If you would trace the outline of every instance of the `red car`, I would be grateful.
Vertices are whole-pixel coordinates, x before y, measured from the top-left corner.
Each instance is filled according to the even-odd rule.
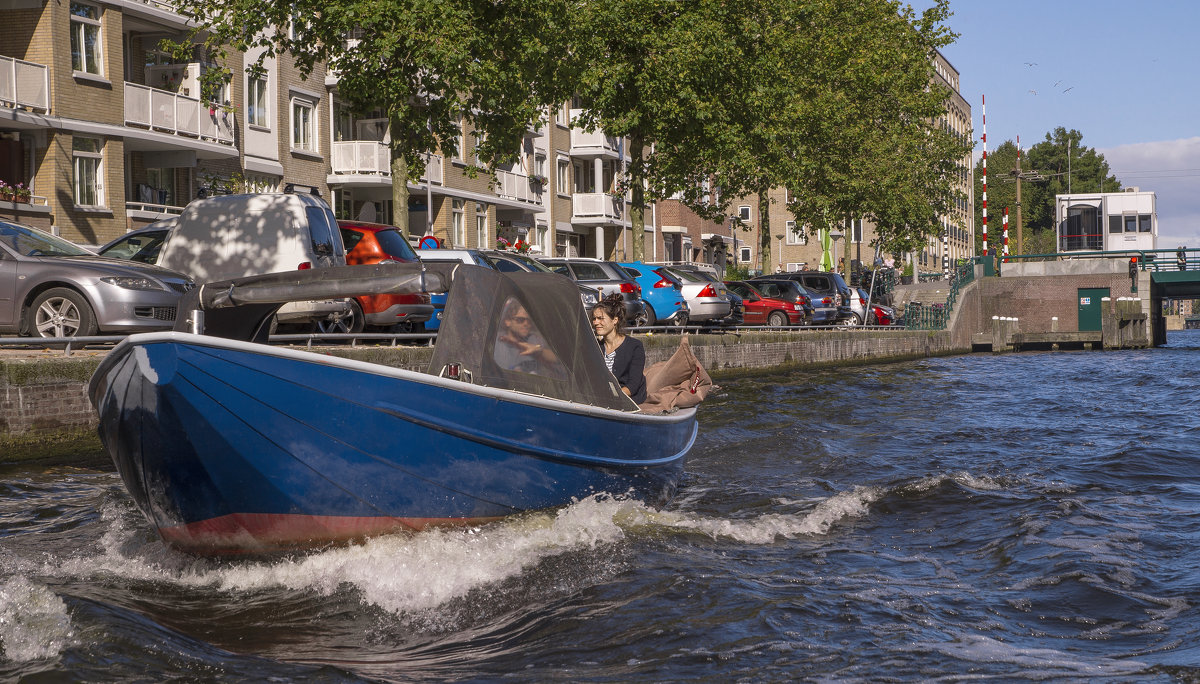
[[[351,314],[338,321],[322,324],[322,332],[360,332],[367,326],[391,329],[401,332],[413,332],[423,330],[423,323],[432,317],[434,310],[428,293],[359,296],[352,300]],[[418,262],[419,258],[401,232],[394,226],[350,220],[337,220],[346,250],[347,265],[367,265],[390,262]]]
[[[792,302],[768,296],[753,284],[743,281],[725,281],[727,288],[742,298],[744,306],[744,325],[769,325],[775,327],[781,327],[791,325],[805,325],[811,322],[803,302]]]

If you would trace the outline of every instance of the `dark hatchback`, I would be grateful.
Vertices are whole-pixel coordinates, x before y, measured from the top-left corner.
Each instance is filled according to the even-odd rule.
[[[830,272],[808,271],[795,271],[752,277],[751,282],[762,280],[793,280],[814,296],[823,298],[830,297],[833,305],[837,307],[836,319],[827,324],[833,324],[852,319],[854,315],[850,306],[850,289],[840,274]]]

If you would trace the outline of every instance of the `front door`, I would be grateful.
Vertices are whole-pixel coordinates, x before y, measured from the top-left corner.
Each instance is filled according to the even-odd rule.
[[[1078,288],[1078,331],[1101,331],[1102,308],[1101,301],[1103,297],[1109,297],[1110,293],[1109,288]]]

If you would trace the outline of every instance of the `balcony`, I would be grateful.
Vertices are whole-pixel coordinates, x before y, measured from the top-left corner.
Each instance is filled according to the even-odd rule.
[[[538,182],[531,179],[528,175],[501,170],[496,170],[495,175],[495,190],[498,196],[502,198],[526,202],[539,206],[543,204],[542,194],[544,189],[545,181]]]
[[[621,196],[604,193],[575,193],[572,197],[572,221],[577,223],[592,224],[603,224],[621,220],[624,213],[624,200]]]
[[[608,135],[602,130],[589,132],[573,127],[571,131],[571,142],[570,155],[580,157],[595,157],[620,158],[623,152],[618,137]],[[575,121],[582,110],[570,110],[571,122]]]
[[[126,125],[140,127],[177,136],[213,142],[233,147],[237,116],[231,112],[226,112],[214,103],[205,104],[196,98],[139,84],[126,82],[124,92]]]
[[[338,141],[331,144],[331,176],[328,182],[344,184],[350,180],[346,176],[374,176],[390,179],[391,175],[390,160],[390,152],[386,143],[375,141]],[[428,155],[426,163],[426,168],[419,182],[431,182],[437,185],[443,185],[443,159],[441,155]]]
[[[9,57],[0,56],[0,106],[15,108],[27,108],[35,112],[49,113],[49,79],[47,66]]]

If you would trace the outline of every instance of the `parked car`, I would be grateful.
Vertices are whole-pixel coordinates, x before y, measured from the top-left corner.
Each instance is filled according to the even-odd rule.
[[[429,293],[410,293],[406,294],[385,294],[360,296],[351,300],[351,311],[347,316],[329,318],[316,322],[320,332],[360,332],[367,326],[411,332],[423,330],[425,322],[434,316],[434,310]],[[349,220],[337,220],[346,252],[347,265],[367,265],[392,262],[406,263],[420,261],[418,256],[398,228],[389,225]]]
[[[730,313],[724,317],[715,321],[716,324],[725,327],[734,327],[743,325],[745,308],[743,299],[735,293],[727,289],[725,295],[730,304]]]
[[[620,294],[624,300],[627,322],[634,326],[646,325],[646,316],[640,286],[615,262],[586,258],[541,258],[541,262],[552,270],[598,290],[602,298],[614,293]]]
[[[177,217],[171,217],[153,223],[125,234],[98,248],[98,254],[106,257],[124,259],[145,263],[156,264],[162,247],[171,232],[177,224]]]
[[[744,301],[744,325],[769,325],[775,327],[795,325],[808,325],[811,321],[811,305],[807,303],[807,298],[800,295],[790,301],[786,298],[769,296],[753,284],[743,281],[725,281],[726,286]],[[777,295],[782,288],[773,283],[767,283]]]
[[[0,220],[0,332],[43,337],[69,337],[94,335],[98,333],[127,333],[170,329],[174,326],[179,298],[194,286],[193,280],[182,274],[148,264],[102,257],[58,237],[23,224]]]
[[[435,263],[461,263],[490,268],[494,268],[480,251],[472,249],[421,249],[416,251],[421,261]],[[434,308],[434,314],[425,324],[426,330],[439,330],[447,298],[447,293],[431,293],[431,303]]]
[[[807,299],[812,308],[811,315],[811,325],[833,325],[837,323],[840,313],[839,308],[834,304],[835,298],[830,295],[821,296],[808,291],[795,280],[775,280],[764,277],[752,279],[748,282],[770,296],[790,300],[794,298],[800,298]]]
[[[650,326],[663,324],[680,326],[688,324],[689,312],[687,301],[682,292],[682,283],[674,276],[656,271],[655,267],[639,262],[618,262],[624,271],[640,285],[646,316],[645,325]]]
[[[482,254],[496,270],[503,272],[511,272],[522,271],[555,273],[553,271],[537,260],[525,254],[501,250],[483,250]],[[591,309],[600,301],[600,295],[597,289],[577,282],[576,284],[580,292],[581,303],[585,311],[590,313]]]
[[[656,269],[671,275],[681,282],[683,295],[688,304],[690,322],[703,324],[718,321],[730,315],[732,306],[726,294],[727,289],[722,282],[710,279],[711,274],[703,275],[696,270],[674,266],[662,266]]]
[[[806,290],[819,297],[831,296],[833,305],[839,308],[835,323],[844,323],[849,321],[854,317],[850,305],[850,289],[840,274],[830,272],[808,271],[796,271],[757,276],[750,281],[754,281],[766,279],[778,280],[782,279],[795,280]]]
[[[162,245],[157,261],[158,265],[187,274],[198,284],[253,275],[346,265],[345,249],[333,212],[319,195],[290,190],[283,192],[236,194],[194,200],[186,206]],[[309,325],[327,318],[345,316],[350,308],[349,299],[337,299],[315,302],[294,302],[283,305],[276,315],[277,322]]]

